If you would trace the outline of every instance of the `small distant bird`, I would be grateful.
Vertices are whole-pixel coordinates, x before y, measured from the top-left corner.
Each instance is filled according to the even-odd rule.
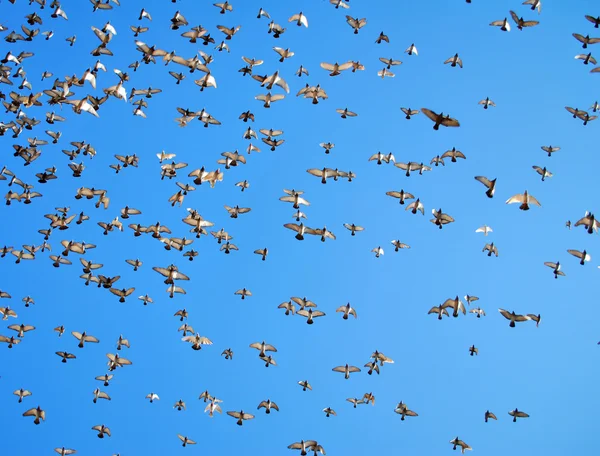
[[[478,350],[473,344],[469,349],[470,356],[477,355],[478,355]]]
[[[350,27],[354,30],[353,34],[358,34],[360,29],[365,26],[367,22],[366,18],[352,18],[351,16],[347,15],[346,17],[346,21]]]
[[[527,0],[523,2],[523,5],[531,5],[531,10],[537,10],[540,15],[541,11],[541,0]]]
[[[536,206],[541,207],[541,205],[537,199],[532,195],[528,194],[527,190],[522,194],[517,194],[513,196],[506,201],[506,204],[520,203],[519,209],[525,211],[530,209],[529,204],[536,205]]]
[[[599,28],[600,24],[600,16],[596,17],[594,17],[590,15],[585,15],[585,18],[594,25],[595,28]]]
[[[518,29],[522,31],[524,27],[531,27],[535,26],[539,24],[539,21],[526,21],[522,18],[524,17],[519,17],[515,12],[511,10],[510,13],[513,20],[516,24]]]
[[[110,396],[106,393],[101,391],[97,388],[93,391],[94,396],[93,401],[93,403],[97,403],[97,401],[100,397],[100,399],[111,400]]]
[[[173,408],[178,410],[179,411],[184,410],[186,409],[186,405],[184,401],[180,399],[174,404]]]
[[[461,440],[457,437],[454,438],[454,439],[449,442],[453,445],[453,450],[455,450],[459,445],[461,448],[461,453],[464,454],[466,450],[472,450],[472,449],[468,444]]]
[[[492,419],[497,420],[497,418],[494,413],[493,413],[488,410],[485,412],[484,419],[487,424],[488,420],[488,419]]]
[[[277,352],[277,350],[273,345],[267,344],[263,341],[260,343],[257,342],[250,344],[250,348],[254,348],[258,350],[259,350],[259,357],[264,357],[268,351]]]
[[[418,51],[414,43],[412,43],[404,52],[408,54],[409,55],[413,55],[413,54],[418,56]]]
[[[477,319],[478,318],[481,318],[481,316],[485,316],[486,314],[484,310],[478,307],[470,310],[469,312],[472,313],[476,314]]]
[[[499,29],[506,32],[510,32],[511,28],[507,18],[502,19],[504,20],[499,20],[491,22],[489,26],[497,26],[501,28]]]
[[[45,421],[46,416],[45,411],[40,408],[40,406],[35,407],[37,408],[32,408],[24,412],[23,415],[24,417],[33,416],[34,418],[34,424],[39,425],[41,420]]]
[[[263,361],[265,362],[265,367],[268,368],[270,364],[271,365],[277,365],[276,361],[275,361],[271,355],[267,356],[260,356],[259,354],[259,358]]]
[[[591,261],[591,257],[587,252],[586,250],[581,251],[570,249],[568,249],[567,252],[572,255],[580,259],[580,264],[583,265],[587,262]]]
[[[298,70],[297,70],[295,74],[300,77],[304,74],[308,76],[309,74],[308,70],[304,67],[301,65]]]
[[[553,271],[555,279],[557,279],[559,275],[561,276],[565,276],[565,272],[561,271],[561,267],[560,262],[552,263],[554,262],[544,262],[544,265],[548,267],[553,269]]]
[[[379,366],[376,361],[370,361],[363,366],[366,367],[369,369],[367,373],[369,374],[367,375],[372,375],[373,371],[374,371],[378,374],[380,373],[380,369]]]
[[[430,164],[435,164],[436,168],[440,164],[443,166],[445,166],[444,159],[438,155],[437,156],[433,158],[430,162]]]
[[[205,408],[205,412],[209,411],[209,417],[213,417],[214,416],[214,412],[221,413],[222,413],[222,410],[218,403],[221,401],[217,399],[213,399],[213,400],[209,402]]]
[[[541,149],[548,153],[548,157],[550,157],[552,153],[559,151],[561,149],[560,147],[546,146],[541,146]]]
[[[197,443],[194,440],[190,439],[186,436],[182,436],[181,434],[177,434],[177,436],[182,442],[182,446],[184,447],[188,445],[192,445]]]
[[[343,366],[338,366],[333,368],[332,371],[337,372],[344,373],[345,380],[350,378],[350,373],[356,373],[362,371],[357,367],[346,364]]]
[[[256,410],[260,410],[261,408],[265,408],[266,415],[271,413],[271,409],[273,409],[279,412],[279,408],[277,404],[269,399],[265,401],[260,402]]]
[[[476,296],[472,296],[467,294],[467,295],[464,296],[464,298],[469,306],[471,303],[479,300],[480,299]]]
[[[443,213],[441,208],[437,210],[433,209],[432,210],[432,214],[434,218],[429,221],[436,225],[440,229],[442,229],[444,225],[455,222],[454,218],[447,214]]]
[[[278,308],[283,309],[285,309],[285,315],[289,315],[291,314],[293,315],[296,311],[296,309],[294,305],[290,302],[284,302],[279,305]]]
[[[291,16],[288,20],[288,22],[296,22],[297,27],[298,26],[304,26],[308,29],[308,20],[305,15],[301,12],[299,13]]]
[[[459,56],[457,52],[455,55],[449,58],[445,61],[444,60],[444,64],[451,64],[451,67],[455,67],[458,65],[461,69],[463,68],[463,64],[462,60]]]
[[[419,114],[420,111],[418,110],[414,110],[410,108],[406,108],[402,107],[401,109],[404,114],[406,115],[406,119],[409,120],[410,120],[412,116]]]
[[[261,256],[262,261],[265,261],[268,254],[268,249],[266,248],[262,249],[258,249],[254,251],[254,253]]]
[[[584,217],[583,217],[575,223],[575,227],[582,225],[587,229],[588,234],[592,234],[600,229],[600,220],[597,220],[593,214],[587,211],[586,212]]]
[[[454,147],[450,150],[448,150],[442,154],[441,159],[447,158],[451,158],[451,162],[456,163],[458,158],[465,159],[466,161],[466,156],[460,151]]]
[[[152,21],[152,18],[149,12],[142,8],[142,9],[139,14],[138,20],[140,20],[140,21],[145,18],[151,21]]]
[[[574,57],[575,59],[582,60],[585,65],[587,65],[592,62],[593,66],[597,64],[597,60],[593,57],[591,53],[587,53],[589,54],[579,54]]]
[[[243,410],[239,412],[235,411],[228,411],[227,414],[232,417],[236,418],[237,420],[236,424],[240,426],[244,425],[243,424],[243,421],[248,420],[254,419],[254,415],[246,413]]]
[[[303,380],[305,381],[298,381],[298,383],[301,387],[302,386],[303,391],[306,391],[307,389],[312,390],[312,386],[309,384],[307,380]]]
[[[384,250],[379,246],[372,249],[371,252],[375,253],[375,257],[378,258],[382,255],[384,255]]]
[[[539,323],[541,322],[541,316],[539,313],[538,315],[532,314],[527,314],[527,317],[531,320],[536,322],[536,327],[539,327]]]
[[[587,112],[572,107],[566,106],[565,108],[568,112],[572,114],[574,119],[580,116],[585,114]]]
[[[110,379],[111,381],[113,377],[113,375],[111,374],[103,374],[105,375],[95,377],[96,380],[101,381],[102,381],[104,386],[109,386]]]
[[[379,165],[380,165],[385,162],[385,163],[389,163],[391,162],[395,163],[395,157],[391,152],[387,154],[383,154],[379,151],[371,156],[370,155],[369,161],[376,161],[378,166]]]
[[[335,8],[338,9],[341,7],[344,9],[349,9],[350,7],[346,2],[350,0],[330,0],[330,4],[336,5],[335,6]]]
[[[357,314],[355,310],[349,303],[346,304],[341,306],[336,309],[336,313],[340,313],[339,312],[343,313],[343,317],[341,317],[345,320],[347,320],[349,315],[353,315],[356,319],[357,318]]]
[[[449,298],[440,306],[445,309],[449,308],[453,309],[453,317],[456,319],[461,311],[466,316],[466,309],[462,301],[461,301],[457,295],[455,298]]]
[[[240,187],[242,192],[250,187],[249,181],[245,180],[235,184],[236,187]]]
[[[67,363],[67,360],[70,359],[75,359],[76,357],[76,356],[70,353],[66,352],[59,351],[54,353],[62,358],[62,363]]]
[[[421,108],[421,112],[427,116],[431,120],[435,123],[433,129],[438,131],[440,125],[447,127],[459,127],[460,123],[455,119],[452,118],[448,115],[444,116],[443,113],[437,114],[437,113],[426,108]]]
[[[482,252],[488,251],[487,257],[491,257],[492,253],[493,254],[497,257],[498,257],[498,249],[494,244],[493,242],[489,244],[485,244],[484,248],[483,248]]]
[[[489,106],[496,107],[496,106],[495,102],[494,102],[487,97],[486,98],[486,99],[479,101],[478,104],[483,105],[484,109],[488,109]]]
[[[419,211],[424,215],[424,205],[421,203],[419,198],[416,199],[416,200],[407,206],[405,210],[409,210],[413,213],[411,214],[416,214],[418,210]]]
[[[394,251],[397,252],[401,249],[410,249],[410,246],[401,242],[400,240],[392,240],[391,243],[394,247]]]
[[[385,68],[381,69],[383,70],[378,71],[377,75],[383,79],[386,77],[395,77],[395,74],[389,70]]]
[[[252,295],[251,291],[245,288],[238,290],[233,294],[238,295],[240,295],[242,300],[243,300],[247,297],[245,296],[251,297]]]
[[[395,66],[400,65],[403,63],[401,61],[392,59],[393,58],[386,58],[380,57],[379,60],[386,65],[386,69],[391,69],[391,66]]]
[[[447,310],[442,306],[434,306],[429,310],[428,314],[438,314],[437,320],[442,320],[442,316],[445,315],[449,317],[449,314]]]
[[[399,204],[403,205],[404,204],[406,199],[414,199],[414,195],[410,193],[406,192],[405,193],[403,189],[400,191],[389,191],[385,194],[394,198],[398,198],[399,200]]]
[[[577,40],[582,43],[582,48],[585,49],[590,45],[600,43],[600,38],[592,38],[588,35],[584,36],[580,34],[576,33],[572,33],[573,37]]]
[[[316,444],[317,446],[317,442],[313,440],[306,440],[308,441],[301,440],[300,442],[296,442],[289,445],[288,444],[288,449],[293,449],[302,451],[300,452],[301,456],[304,456],[308,454],[308,451],[312,451],[312,449]],[[316,455],[316,450],[315,453]]]
[[[344,227],[350,231],[351,231],[351,235],[354,236],[356,232],[360,232],[364,231],[364,228],[360,226],[354,225],[356,224],[350,224],[346,223],[345,222]]]
[[[401,401],[396,407],[394,411],[396,413],[400,415],[401,415],[401,421],[404,421],[406,416],[413,417],[415,417],[419,415],[415,412],[409,409],[407,405]]]
[[[492,228],[486,225],[483,225],[483,226],[477,229],[476,231],[477,233],[480,232],[484,233],[485,236],[487,236],[489,232],[493,232]]]
[[[583,120],[583,125],[586,125],[591,121],[595,120],[599,117],[596,115],[591,115],[587,112],[579,112],[577,116],[580,120]],[[599,68],[600,68],[600,67],[596,67]]]
[[[382,30],[379,35],[375,42],[377,44],[381,44],[382,41],[384,41],[388,43],[389,45],[389,38],[387,35],[386,36]]]
[[[280,57],[279,62],[283,62],[286,59],[290,58],[296,54],[289,49],[290,48],[285,49],[278,47],[274,47],[273,50],[280,55]]]
[[[18,403],[21,403],[23,399],[24,398],[32,395],[33,394],[29,391],[22,388],[18,390],[16,390],[12,393],[17,396],[18,396]]]
[[[227,11],[229,12],[233,11],[233,7],[228,1],[224,1],[226,2],[212,4],[216,7],[220,9],[219,13],[224,15]],[[261,14],[259,11],[259,18]],[[262,7],[261,10],[262,12]]]
[[[541,168],[541,167],[533,165],[532,167],[536,172],[542,176],[541,180],[544,181],[545,181],[545,179],[553,176],[553,174],[549,171],[548,171],[546,167]]]
[[[158,400],[160,399],[158,395],[155,393],[149,393],[146,397],[146,399],[149,399],[149,402],[152,403],[156,400]]]
[[[365,404],[369,404],[370,402],[374,407],[375,403],[375,396],[371,393],[365,393],[363,396],[363,400]]]
[[[358,403],[359,404],[363,404],[365,403],[362,399],[354,398],[348,398],[345,400],[353,404],[353,408],[357,408]]]
[[[352,111],[348,110],[348,108],[344,108],[346,109],[336,109],[336,112],[341,115],[341,118],[345,119],[348,117],[354,117],[358,116],[358,114]]]
[[[321,410],[325,413],[326,417],[330,417],[330,415],[337,416],[337,414],[334,410],[329,407],[328,407]]]
[[[312,311],[314,310],[311,308],[307,311],[303,309],[302,310],[298,310],[297,314],[306,318],[307,318],[307,324],[312,325],[314,322],[314,318],[318,317],[325,316],[325,313],[318,310]]]
[[[502,309],[498,309],[501,315],[508,320],[510,320],[510,322],[509,326],[513,328],[516,326],[516,322],[522,322],[531,320],[531,318],[530,317],[525,315],[517,314],[513,311],[512,312],[508,312],[507,310]]]
[[[516,408],[515,409],[508,412],[509,415],[513,417],[513,422],[517,422],[517,418],[527,418],[530,416],[526,413],[521,411]]]

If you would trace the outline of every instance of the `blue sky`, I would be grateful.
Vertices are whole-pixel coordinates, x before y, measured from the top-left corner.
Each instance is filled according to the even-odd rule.
[[[40,30],[54,30],[54,38],[3,44],[4,52],[34,51],[22,65],[36,93],[50,87],[54,78],[40,82],[41,71],[80,76],[98,60],[89,53],[99,42],[90,29],[111,21],[118,33],[108,46],[116,55],[100,59],[109,71],[98,75],[98,89],[74,88],[77,98],[117,83],[114,67],[131,74],[125,89],[157,87],[164,91],[149,100],[146,119],[132,116],[133,105],[111,97],[99,110],[100,119],[54,107],[68,122],[0,138],[5,153],[1,163],[44,195],[30,204],[1,205],[0,244],[41,244],[46,215],[61,205],[88,214],[92,220],[50,236],[55,255],[64,239],[97,244],[83,258],[104,264],[101,274],[120,275],[119,287],[136,287],[124,305],[106,290],[83,285],[78,254],[70,254],[73,265],[53,269],[47,252],[16,266],[11,255],[1,259],[0,289],[13,295],[0,303],[15,308],[19,318],[3,322],[37,326],[12,351],[0,346],[0,417],[6,454],[51,454],[54,447],[75,448],[81,455],[206,453],[227,455],[241,452],[287,454],[290,443],[314,438],[331,454],[449,453],[448,441],[458,435],[480,455],[597,454],[595,421],[599,347],[594,284],[598,282],[597,236],[563,225],[599,208],[591,180],[600,160],[595,152],[598,124],[571,119],[564,106],[586,109],[596,101],[599,76],[572,57],[584,51],[571,33],[600,35],[583,15],[599,15],[591,1],[545,3],[541,14],[514,2],[389,2],[385,6],[352,0],[350,10],[337,10],[326,1],[233,2],[234,11],[221,16],[211,2],[126,2],[110,11],[92,13],[92,4],[64,1],[68,22],[21,0],[0,5],[4,36],[25,22],[24,16],[35,11],[44,19]],[[213,238],[194,239],[199,255],[192,263],[147,235],[135,239],[130,229],[103,236],[96,222],[112,220],[126,204],[143,212],[128,222],[167,225],[176,237],[192,236],[182,221],[189,206],[231,234],[240,250],[224,256]],[[204,184],[173,209],[167,201],[194,168],[216,169],[222,151],[245,150],[249,142],[241,137],[247,127],[283,129],[286,142],[274,152],[254,139],[263,152],[246,156],[247,164],[228,170],[214,189]],[[200,92],[189,72],[174,64],[141,65],[135,73],[125,67],[139,58],[130,29],[143,5],[154,17],[141,41],[189,58],[200,49],[215,56],[210,67],[219,87]],[[201,24],[220,42],[217,25],[243,26],[229,43],[231,54],[187,41],[167,26],[176,9],[193,25]],[[293,206],[278,200],[284,188],[305,190],[307,226],[333,230],[338,240],[321,243],[316,236],[299,243],[283,224],[292,222]],[[241,56],[266,60],[254,74],[282,73],[292,92],[267,110],[253,97],[266,91],[254,80],[236,71],[244,65]],[[398,161],[428,161],[455,146],[468,158],[409,178],[398,168],[366,161],[375,152],[393,153]],[[457,295],[476,295],[488,316],[478,319],[473,314],[437,321],[427,310]],[[28,168],[10,152],[29,137],[45,138],[45,128],[63,131],[58,145],[42,146],[43,155]],[[299,316],[287,317],[276,306],[294,296],[307,296],[327,314],[310,326]],[[383,367],[381,375],[353,374],[348,381],[330,369],[346,363],[362,367],[376,348],[396,361]],[[222,409],[255,413],[257,418],[239,427],[225,414],[209,419],[198,396],[205,389],[223,400]],[[150,268],[173,263],[191,278],[184,295],[169,299],[160,276]],[[120,333],[132,342],[121,354],[134,364],[117,370],[109,388],[93,379],[106,372],[106,353],[113,353]],[[81,178],[73,178],[62,150],[83,139],[99,151],[93,160],[81,156],[86,168]],[[190,313],[188,323],[215,343],[195,353],[182,340],[175,312],[185,307]],[[458,118],[462,127],[436,130],[422,113],[406,121],[399,107],[429,108]],[[198,121],[179,129],[176,106],[209,112],[223,124],[204,129]],[[505,34],[488,23],[509,16],[508,9],[541,25]],[[161,181],[157,152],[177,153],[176,160],[190,164],[174,179]],[[413,215],[384,193],[404,189],[422,200],[427,215]],[[354,171],[357,178],[322,184],[305,170],[326,167]],[[92,201],[73,199],[79,186],[108,189],[109,209],[95,209]],[[497,308],[543,315],[539,328],[529,321],[511,329]],[[360,60],[366,71],[331,77],[318,64]],[[267,369],[248,344],[263,340],[277,346],[276,365]],[[503,202],[526,189],[543,204],[526,212]],[[322,86],[330,97],[315,106],[295,93],[307,83]],[[113,173],[114,154],[138,154],[141,166]],[[395,78],[378,79],[379,57],[401,59]],[[267,34],[268,20],[255,18],[260,6],[287,30],[278,40]],[[433,208],[441,208],[457,221],[440,230],[428,221]],[[60,179],[40,186],[33,175],[54,164]],[[37,427],[21,413],[40,404],[48,419]],[[490,200],[475,175],[499,178],[495,197]],[[80,350],[70,331],[85,331],[101,340]],[[377,404],[353,407],[344,399],[374,392]],[[402,422],[393,407],[401,400],[420,415]],[[566,249],[587,249],[593,260],[582,268]],[[350,301],[359,317],[345,322],[334,309]],[[369,21],[356,36],[345,22],[345,13]],[[231,220],[222,205],[252,207],[252,212]],[[287,23],[287,18],[302,10],[309,20],[309,29]],[[555,280],[544,261],[560,261],[567,276]],[[113,436],[99,441],[90,427],[101,423],[111,428]],[[268,397],[282,409],[267,416],[256,406]],[[272,46],[289,47],[296,55],[280,64]],[[517,407],[532,416],[515,424],[506,412]],[[542,182],[531,166],[546,166],[555,176]],[[490,259],[480,249],[493,240],[501,255]],[[91,403],[96,386],[107,392],[113,400]],[[442,62],[458,52],[465,68],[451,68]],[[19,405],[12,391],[22,387],[34,393]],[[53,353],[62,349],[78,355],[66,365]],[[245,124],[237,118],[246,109],[255,113],[257,122]],[[365,231],[352,237],[342,224],[364,225]],[[334,110],[347,107],[359,116],[342,120]],[[182,451],[177,433],[199,442]],[[25,110],[42,121],[50,106]],[[484,111],[477,101],[489,96],[498,106]],[[136,273],[124,261],[137,257],[145,263]],[[167,71],[183,71],[187,78],[178,86]],[[539,148],[545,144],[562,147],[550,158]],[[254,295],[242,301],[233,292],[246,286]],[[474,230],[485,223],[495,230],[486,238]],[[135,297],[148,293],[156,303],[145,307]],[[412,246],[395,254],[392,238]],[[482,421],[487,409],[498,415],[498,423]],[[326,156],[319,142],[334,142],[336,147]],[[246,178],[252,186],[242,193],[234,184]],[[182,398],[189,408],[179,413],[171,406]],[[37,304],[26,309],[20,299],[30,294]],[[315,389],[305,392],[295,382],[307,379]],[[144,397],[152,391],[162,398],[151,405]],[[264,263],[252,251],[269,247]],[[339,416],[326,418],[321,409],[331,406]],[[233,361],[219,356],[226,347],[234,351]],[[51,330],[60,324],[67,329],[61,339]],[[369,251],[379,245],[386,253],[378,259]],[[374,44],[381,30],[391,43]],[[402,53],[413,42],[420,56]],[[63,39],[74,34],[78,37],[72,49]],[[301,64],[311,75],[293,76]],[[479,348],[479,356],[468,356],[471,344]],[[18,85],[0,87],[7,97]],[[14,116],[2,113],[5,124]]]

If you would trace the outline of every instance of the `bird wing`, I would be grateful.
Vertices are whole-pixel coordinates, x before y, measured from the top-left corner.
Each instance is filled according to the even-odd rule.
[[[460,125],[460,123],[458,121],[458,120],[448,117],[444,117],[441,123],[443,126],[450,127],[459,127]],[[460,60],[458,61],[461,63],[462,63]],[[462,69],[462,64],[461,67]]]
[[[426,108],[421,108],[421,112],[423,113],[429,118],[433,121],[436,122],[438,117],[438,114]]]
[[[507,204],[518,203],[524,203],[524,195],[522,194],[518,194],[509,198],[506,202]]]
[[[529,199],[529,203],[532,204],[536,205],[540,207],[541,207],[541,204],[539,202],[535,197],[530,194],[528,195]]]
[[[35,408],[31,408],[23,413],[23,416],[37,416],[37,409]]]

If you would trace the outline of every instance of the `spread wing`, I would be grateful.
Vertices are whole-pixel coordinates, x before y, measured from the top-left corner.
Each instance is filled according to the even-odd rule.
[[[436,122],[438,118],[438,114],[426,108],[421,108],[421,112],[425,114],[428,118],[435,122]]]

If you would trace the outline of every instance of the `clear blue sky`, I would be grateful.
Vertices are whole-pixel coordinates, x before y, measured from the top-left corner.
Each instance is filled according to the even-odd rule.
[[[108,46],[115,56],[100,58],[109,71],[98,75],[98,89],[73,88],[77,98],[117,83],[114,67],[131,74],[125,89],[157,87],[164,91],[148,101],[147,119],[132,116],[133,105],[110,97],[97,118],[54,107],[68,121],[2,137],[2,164],[44,195],[30,204],[1,205],[0,245],[41,244],[46,215],[61,205],[89,215],[92,220],[51,235],[52,253],[59,254],[61,240],[85,241],[98,245],[83,257],[104,264],[101,274],[121,276],[118,287],[136,287],[124,305],[106,290],[83,284],[78,254],[70,254],[73,265],[53,269],[47,251],[17,266],[11,254],[0,260],[0,288],[13,296],[0,302],[15,309],[19,318],[1,322],[36,325],[14,349],[0,348],[0,422],[3,433],[2,454],[44,455],[63,445],[83,455],[236,454],[288,454],[287,445],[302,439],[317,439],[329,454],[450,454],[449,440],[458,435],[480,455],[597,455],[597,380],[600,373],[597,320],[598,237],[564,225],[600,208],[593,184],[599,121],[584,126],[565,111],[565,105],[587,110],[597,98],[600,76],[572,57],[584,51],[571,33],[600,35],[583,16],[600,14],[595,1],[545,2],[541,15],[516,1],[374,2],[351,0],[349,10],[336,9],[326,1],[233,1],[234,12],[221,15],[210,1],[123,1],[121,7],[94,13],[89,2],[63,1],[68,20],[50,18],[51,9],[4,1],[0,5],[1,24],[18,32],[26,14],[36,11],[54,38],[3,44],[1,53],[35,52],[22,64],[35,93],[50,87],[54,78],[40,82],[41,71],[80,76],[98,60],[89,53],[99,42],[89,27],[102,27],[109,19],[119,32]],[[96,222],[112,220],[126,204],[143,212],[127,223],[164,224],[178,237],[192,236],[182,221],[189,206],[231,234],[240,250],[224,256],[214,238],[193,240],[199,255],[192,263],[147,235],[135,239],[130,229],[103,236]],[[283,130],[285,143],[274,152],[254,139],[263,152],[247,156],[247,164],[228,170],[213,190],[205,184],[187,196],[181,208],[166,201],[194,168],[216,169],[222,151],[245,150],[249,142],[241,137],[248,126]],[[149,31],[137,39],[189,58],[200,49],[215,56],[210,67],[219,87],[202,91],[192,82],[203,75],[158,60],[133,72],[126,66],[140,58],[131,30],[143,5],[153,16]],[[279,201],[283,188],[305,190],[308,227],[328,227],[338,238],[321,243],[316,236],[299,243],[283,224],[292,222],[293,206]],[[236,71],[244,65],[241,56],[266,60],[254,74],[281,72],[292,92],[267,110],[253,97],[266,91],[254,80]],[[428,161],[455,146],[468,158],[407,179],[401,169],[366,161],[375,152],[393,153],[398,161]],[[487,316],[478,320],[473,314],[439,321],[427,310],[451,297],[476,294]],[[220,42],[217,25],[243,26],[229,43],[231,54],[186,41],[179,34],[200,23]],[[58,145],[42,146],[43,155],[29,167],[13,156],[12,144],[26,145],[26,137],[45,138],[44,129],[63,131]],[[327,314],[310,326],[299,316],[287,317],[276,306],[294,296],[307,296]],[[191,278],[186,295],[168,299],[161,277],[150,268],[173,263]],[[204,389],[222,399],[223,411],[244,409],[257,417],[240,428],[225,414],[209,419],[198,396]],[[383,367],[381,375],[353,374],[348,381],[330,369],[346,363],[362,367],[376,348],[396,361]],[[120,333],[132,343],[122,354],[134,364],[117,370],[109,388],[93,379],[106,372],[106,353],[113,353]],[[80,156],[86,167],[81,178],[73,178],[62,150],[83,139],[99,151],[94,160]],[[215,343],[195,353],[182,340],[175,312],[185,307],[190,313],[188,323]],[[440,110],[460,120],[461,128],[436,130],[422,113],[406,121],[399,107]],[[174,121],[177,106],[209,112],[223,124],[206,128],[196,121],[181,129]],[[177,153],[176,160],[190,164],[176,179],[161,181],[157,152]],[[107,188],[111,206],[105,211],[73,196],[80,186]],[[505,33],[487,24],[509,16],[509,8],[540,26]],[[427,215],[413,215],[384,193],[404,189],[422,200]],[[354,171],[356,180],[321,183],[305,170],[327,167]],[[543,315],[539,328],[529,321],[511,329],[497,308]],[[331,77],[318,64],[360,60],[366,71]],[[266,369],[249,343],[263,340],[276,346],[277,365]],[[330,97],[315,106],[295,93],[306,84],[321,84]],[[527,189],[543,204],[525,213],[505,200]],[[114,154],[138,154],[141,166],[113,173]],[[395,78],[378,79],[379,57],[401,59]],[[277,40],[267,34],[268,18],[255,19],[261,5],[287,31]],[[441,208],[457,220],[440,231],[429,222],[432,208]],[[40,404],[48,419],[37,427],[21,413]],[[85,331],[101,340],[80,350],[70,331]],[[490,200],[475,175],[499,179],[495,197]],[[352,408],[345,398],[374,393],[377,404]],[[34,174],[54,165],[60,179],[41,186]],[[402,422],[393,407],[401,400],[420,415]],[[593,260],[582,268],[566,249],[587,249]],[[359,317],[345,322],[334,309],[350,301]],[[369,21],[357,36],[345,22],[345,13]],[[191,25],[170,31],[169,20],[178,8]],[[231,220],[222,205],[252,207],[252,212]],[[256,406],[268,397],[282,409],[267,416]],[[555,280],[545,261],[560,261],[567,276]],[[289,47],[296,55],[280,64],[272,46]],[[114,436],[100,441],[90,427],[106,424]],[[301,10],[309,19],[309,29],[286,22]],[[515,424],[507,412],[517,407],[532,416]],[[546,166],[555,176],[542,182],[531,166]],[[493,240],[501,255],[489,259],[480,249]],[[442,63],[457,52],[464,61],[463,70]],[[34,393],[19,405],[12,391],[22,387]],[[78,355],[66,365],[53,353],[62,349]],[[257,122],[245,124],[237,118],[246,109],[255,113]],[[549,144],[563,148],[549,159],[539,147]],[[334,110],[347,107],[359,116],[342,120]],[[113,399],[91,403],[96,386]],[[177,433],[199,442],[182,451]],[[50,106],[25,110],[42,121]],[[137,257],[145,263],[136,273],[124,261]],[[178,86],[167,71],[183,71],[187,78]],[[391,239],[409,244],[411,249],[394,253]],[[476,103],[489,96],[498,106],[485,110]],[[342,223],[366,227],[353,238]],[[486,238],[474,230],[485,223],[495,230]],[[254,295],[242,301],[234,292],[246,286]],[[135,297],[148,293],[156,303],[145,307]],[[303,392],[296,382],[306,378],[315,390]],[[487,409],[498,415],[498,422],[483,423]],[[326,156],[319,142],[334,142],[336,147]],[[242,193],[234,184],[246,178],[252,186]],[[31,295],[37,303],[26,309],[20,299]],[[333,407],[339,416],[326,418],[320,409]],[[171,407],[180,398],[188,404],[180,413]],[[233,361],[219,356],[226,347],[234,351]],[[269,247],[264,263],[253,250]],[[51,330],[60,324],[67,329],[61,339]],[[419,56],[402,53],[414,41]],[[379,245],[386,253],[378,259],[369,251]],[[161,399],[152,404],[143,398],[154,391]],[[391,43],[373,43],[382,30]],[[0,85],[3,94],[17,89],[18,78],[13,86]],[[64,40],[75,33],[77,40],[72,49]],[[301,64],[311,75],[293,76]],[[479,348],[479,356],[468,356],[471,344]],[[14,116],[2,113],[5,124]]]

